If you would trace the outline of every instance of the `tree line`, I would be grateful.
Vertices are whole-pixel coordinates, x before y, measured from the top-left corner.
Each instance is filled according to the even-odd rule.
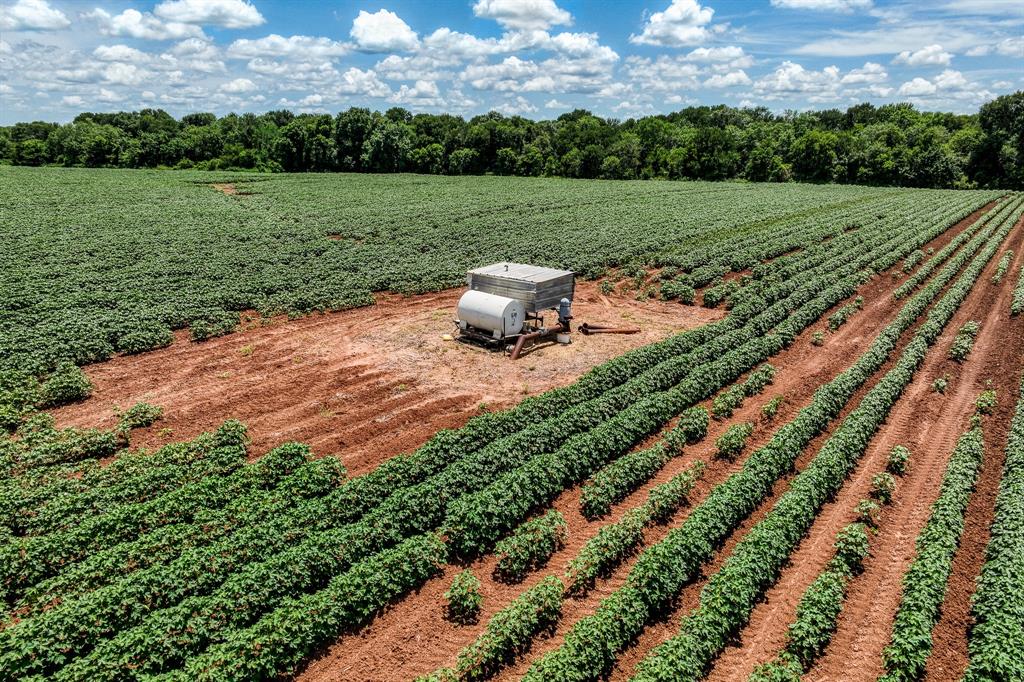
[[[492,112],[467,119],[449,114],[414,114],[398,106],[383,113],[354,107],[337,114],[297,114],[283,110],[259,114],[192,113],[177,119],[160,109],[112,113],[81,113],[68,125],[35,121],[0,128],[0,159],[14,164],[141,168],[191,168],[211,170],[393,172],[463,175],[488,173],[508,175],[616,179],[676,179],[825,182],[944,188],[990,187],[1024,189],[1024,90],[985,103],[975,115],[920,111],[909,104],[859,104],[848,108],[776,114],[764,107],[703,106],[623,121],[602,118],[578,109],[552,120],[538,121]]]

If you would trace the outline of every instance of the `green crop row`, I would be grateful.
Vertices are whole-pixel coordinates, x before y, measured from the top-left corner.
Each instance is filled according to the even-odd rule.
[[[44,381],[40,381],[30,373],[14,369],[0,369],[0,434],[16,431],[22,421],[36,409],[44,409],[84,399],[91,394],[93,386],[82,370],[70,362],[59,362],[52,370]]]
[[[978,255],[930,312],[894,368],[879,381],[833,435],[808,467],[797,476],[769,514],[743,538],[718,574],[712,577],[703,591],[698,609],[684,619],[680,633],[659,647],[639,665],[636,680],[698,680],[736,632],[745,625],[756,603],[775,581],[792,552],[810,527],[822,505],[839,490],[869,442],[923,361],[928,349],[937,340],[1014,224],[1007,222],[1001,225]]]
[[[903,272],[908,273],[915,267],[924,260],[926,254],[923,250],[919,249],[913,252],[904,259],[902,268]]]
[[[704,471],[704,462],[698,461],[666,482],[653,488],[649,493],[647,501],[640,507],[627,511],[619,521],[602,527],[594,537],[590,539],[570,562],[566,577],[569,594],[581,595],[590,589],[598,578],[606,575],[633,553],[642,541],[644,528],[654,523],[666,523],[686,502],[689,494]]]
[[[702,591],[699,607],[682,620],[680,632],[658,647],[638,666],[634,680],[646,682],[656,680],[699,680],[727,643],[747,622],[750,614],[767,589],[774,583],[788,558],[812,524],[820,508],[840,487],[920,364],[928,347],[924,339],[915,339],[891,371],[877,383],[829,439],[815,458],[794,480],[766,517],[745,535],[719,572],[712,576]]]
[[[338,459],[327,457],[306,463],[270,490],[259,489],[238,498],[221,508],[204,510],[199,513],[193,523],[162,526],[146,534],[97,553],[67,568],[58,575],[43,581],[29,589],[17,607],[20,613],[34,613],[58,599],[64,602],[74,602],[86,593],[125,578],[130,573],[172,562],[176,557],[198,546],[213,543],[237,530],[253,527],[266,520],[280,517],[305,500],[321,497],[336,489],[344,478],[345,472]],[[211,555],[201,556],[190,554],[187,560],[211,561]],[[156,573],[144,571],[142,575],[160,585]],[[114,595],[108,602],[116,606],[120,597]],[[156,604],[152,599],[144,603]]]
[[[1002,201],[957,235],[944,247],[940,250],[912,276],[895,290],[894,297],[898,300],[910,294],[953,254],[958,249],[975,235],[980,230],[990,223],[997,222],[1004,216],[1009,213],[1024,200],[1023,196],[1015,196]]]
[[[852,317],[857,312],[862,309],[864,303],[863,298],[858,296],[852,303],[845,305],[828,317],[828,326],[831,331],[836,331]]]
[[[992,281],[995,284],[1000,283],[1008,271],[1014,256],[1014,252],[1011,250],[1007,250],[1003,255],[997,265],[997,269],[993,276]]]
[[[557,550],[564,546],[568,535],[568,527],[563,516],[557,510],[551,510],[544,515],[520,525],[512,534],[498,543],[495,548],[495,553],[498,559],[495,569],[495,575],[506,582],[521,582],[527,573],[544,565]]]
[[[681,452],[684,444],[696,444],[706,435],[709,419],[707,411],[701,407],[694,407],[686,410],[681,414],[676,424],[665,436],[664,441],[644,450],[634,451],[620,457],[602,468],[587,480],[581,490],[581,511],[587,519],[592,520],[608,514],[612,506],[622,500],[661,470],[673,456]]]
[[[1024,268],[1022,268],[1019,279],[1014,290],[1011,305],[1011,316],[1017,316],[1024,313]]]
[[[222,572],[231,573],[234,565],[220,556],[214,555],[201,562],[194,562],[186,555],[179,565],[156,566],[154,570],[133,572],[125,580],[46,609],[34,617],[23,620],[0,632],[0,672],[14,676],[54,669],[67,663],[71,653],[84,651],[121,630],[124,626],[141,617],[156,604],[140,586],[150,590],[161,584],[156,577],[169,574],[175,578],[163,584],[160,599],[171,599],[196,587],[198,578],[213,580]],[[162,522],[187,508],[222,506],[238,496],[260,489],[272,488],[303,465],[309,456],[308,446],[286,443],[272,451],[253,464],[242,467],[229,476],[210,478],[202,488],[190,485],[156,499],[160,504],[143,503],[134,508],[126,505],[124,513],[93,517],[98,522],[110,522],[106,527],[128,529],[132,523],[144,526],[153,519]],[[265,552],[266,543],[250,542],[249,552]],[[38,539],[57,542],[59,534]],[[232,535],[232,542],[239,542],[245,536]],[[111,537],[97,535],[97,541]],[[18,556],[26,567],[25,556]],[[15,544],[3,548],[8,552]]]
[[[769,443],[749,457],[742,470],[714,489],[703,503],[695,508],[682,526],[670,532],[664,540],[646,551],[631,572],[625,585],[603,601],[595,614],[580,621],[568,632],[562,646],[536,662],[527,675],[528,680],[595,680],[610,668],[619,650],[639,633],[654,614],[667,605],[683,586],[712,555],[716,546],[765,499],[777,479],[790,469],[800,451],[836,417],[859,386],[881,367],[895,348],[899,338],[917,319],[995,230],[994,227],[969,242],[940,272],[936,277],[905,305],[894,321],[884,329],[870,349],[849,369],[817,391],[810,405],[802,410],[794,420],[780,429]],[[923,341],[916,346],[922,354],[927,347]]]
[[[967,321],[961,328],[956,335],[949,351],[950,358],[958,362],[963,362],[967,357],[973,348],[976,337],[980,329],[980,325],[975,321]]]
[[[710,418],[707,410],[699,405],[683,411],[675,425],[667,435],[665,439],[667,447],[676,453],[681,452],[684,446],[693,445],[701,441],[707,434]]]
[[[585,518],[592,520],[607,515],[613,505],[621,501],[664,467],[672,457],[672,452],[661,442],[649,448],[628,453],[608,464],[587,480],[581,490],[581,510]]]
[[[760,393],[773,381],[776,371],[772,365],[766,363],[752,372],[742,384],[737,384],[720,393],[712,400],[711,414],[716,419],[725,419],[732,416],[734,410],[739,408],[747,397],[751,397]]]
[[[846,595],[848,585],[853,576],[862,571],[862,562],[868,556],[869,542],[868,528],[863,524],[856,523],[846,527],[838,534],[835,546],[836,552],[826,567],[804,592],[797,606],[796,618],[787,629],[787,645],[776,659],[757,667],[747,682],[768,682],[791,679],[796,681],[824,651],[833,636]]]
[[[97,551],[135,537],[159,526],[189,521],[203,509],[221,506],[239,495],[258,487],[271,487],[305,461],[309,450],[303,446],[282,446],[250,466],[241,466],[245,460],[245,445],[237,441],[218,443],[218,447],[228,450],[236,457],[237,466],[224,476],[209,476],[142,503],[121,505],[101,515],[89,517],[75,527],[48,535],[26,537],[0,548],[0,578],[6,598],[18,597],[29,587],[58,572],[66,565]]]
[[[552,575],[518,597],[489,621],[484,633],[458,654],[456,666],[439,670],[421,680],[428,682],[487,679],[530,648],[534,638],[543,631],[554,627],[561,615],[561,606],[566,593],[582,594],[602,570],[608,570],[630,550],[615,543],[624,533],[635,535],[635,543],[639,543],[645,525],[665,522],[681,506],[703,468],[703,463],[698,461],[689,468],[651,491],[648,501],[638,509],[630,510],[622,521],[602,528],[598,537],[588,542],[572,561],[565,577],[569,587]],[[632,526],[638,526],[634,533]]]
[[[733,424],[715,441],[716,451],[716,456],[727,459],[732,460],[739,456],[745,449],[749,438],[752,434],[754,429],[753,423],[747,423]]]
[[[488,621],[484,632],[472,643],[460,651],[454,668],[443,668],[428,676],[418,678],[418,682],[450,682],[488,679],[523,652],[527,651],[538,634],[553,627],[561,616],[565,588],[557,577],[550,576],[520,595]]]
[[[972,612],[974,623],[969,632],[968,643],[969,663],[964,682],[1007,682],[1024,679],[1024,563],[1021,559],[1024,548],[1024,376],[1020,390],[1005,449],[1005,458],[985,560],[974,594]]]
[[[981,468],[984,451],[983,432],[977,425],[960,438],[947,465],[937,501],[932,507],[929,519],[916,540],[916,555],[903,578],[903,591],[893,627],[891,642],[882,654],[887,673],[880,678],[886,682],[901,682],[921,679],[932,648],[932,630],[939,617],[954,556],[964,529],[964,517]]]
[[[389,602],[439,573],[447,558],[446,547],[436,535],[428,534],[407,539],[397,546],[360,562],[347,572],[337,575],[321,591],[288,598],[278,607],[249,628],[232,632],[230,637],[188,660],[183,668],[151,678],[155,681],[193,682],[197,680],[233,682],[240,680],[272,680],[294,669],[309,654],[344,630],[364,623]]]
[[[445,598],[447,602],[446,613],[448,619],[463,624],[469,624],[477,621],[483,600],[480,590],[480,581],[469,568],[456,574],[449,589],[445,593]]]

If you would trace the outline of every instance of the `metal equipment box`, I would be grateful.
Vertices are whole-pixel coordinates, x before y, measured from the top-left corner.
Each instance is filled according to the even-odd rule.
[[[557,308],[563,297],[572,301],[575,287],[574,272],[524,264],[501,262],[472,270],[467,273],[467,284],[470,290],[479,291],[522,301],[527,313],[535,314],[546,309]]]

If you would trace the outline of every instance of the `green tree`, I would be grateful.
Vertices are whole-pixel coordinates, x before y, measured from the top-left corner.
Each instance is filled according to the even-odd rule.
[[[36,139],[28,139],[14,144],[13,162],[18,165],[31,166],[41,166],[49,161],[47,150],[47,145],[45,141]]]
[[[792,149],[792,165],[795,175],[798,179],[817,182],[827,182],[832,181],[836,173],[838,137],[832,132],[817,130],[810,130],[798,138],[795,142]]]
[[[516,171],[518,175],[527,176],[537,176],[543,174],[545,167],[545,158],[543,153],[536,145],[530,144],[524,148],[523,152],[519,157]]]
[[[438,143],[433,143],[424,147],[420,147],[413,150],[410,154],[410,162],[412,166],[417,172],[429,174],[444,174],[445,168],[444,147]]]
[[[477,168],[477,160],[478,154],[476,150],[467,148],[459,148],[449,156],[449,173],[456,175],[462,175],[471,174],[475,172]]]
[[[414,135],[412,127],[405,123],[386,119],[378,122],[369,136],[364,143],[361,159],[363,167],[372,172],[394,172],[401,171],[406,169]]]
[[[519,156],[515,150],[510,147],[504,147],[497,150],[494,167],[496,172],[500,175],[511,175],[515,174],[518,164]]]

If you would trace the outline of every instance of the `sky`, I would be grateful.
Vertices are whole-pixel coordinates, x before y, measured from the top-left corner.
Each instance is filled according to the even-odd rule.
[[[0,125],[27,120],[70,121],[78,112],[162,108],[177,116],[196,111],[223,113],[287,108],[297,112],[336,112],[356,105],[381,110],[400,105],[414,112],[447,112],[470,116],[492,110],[546,120],[578,107],[619,119],[673,111],[694,104],[765,105],[774,111],[833,108],[860,102],[909,102],[928,110],[972,112],[992,97],[1024,89],[1024,0],[931,0],[916,2],[878,0],[389,0],[0,0]]]

